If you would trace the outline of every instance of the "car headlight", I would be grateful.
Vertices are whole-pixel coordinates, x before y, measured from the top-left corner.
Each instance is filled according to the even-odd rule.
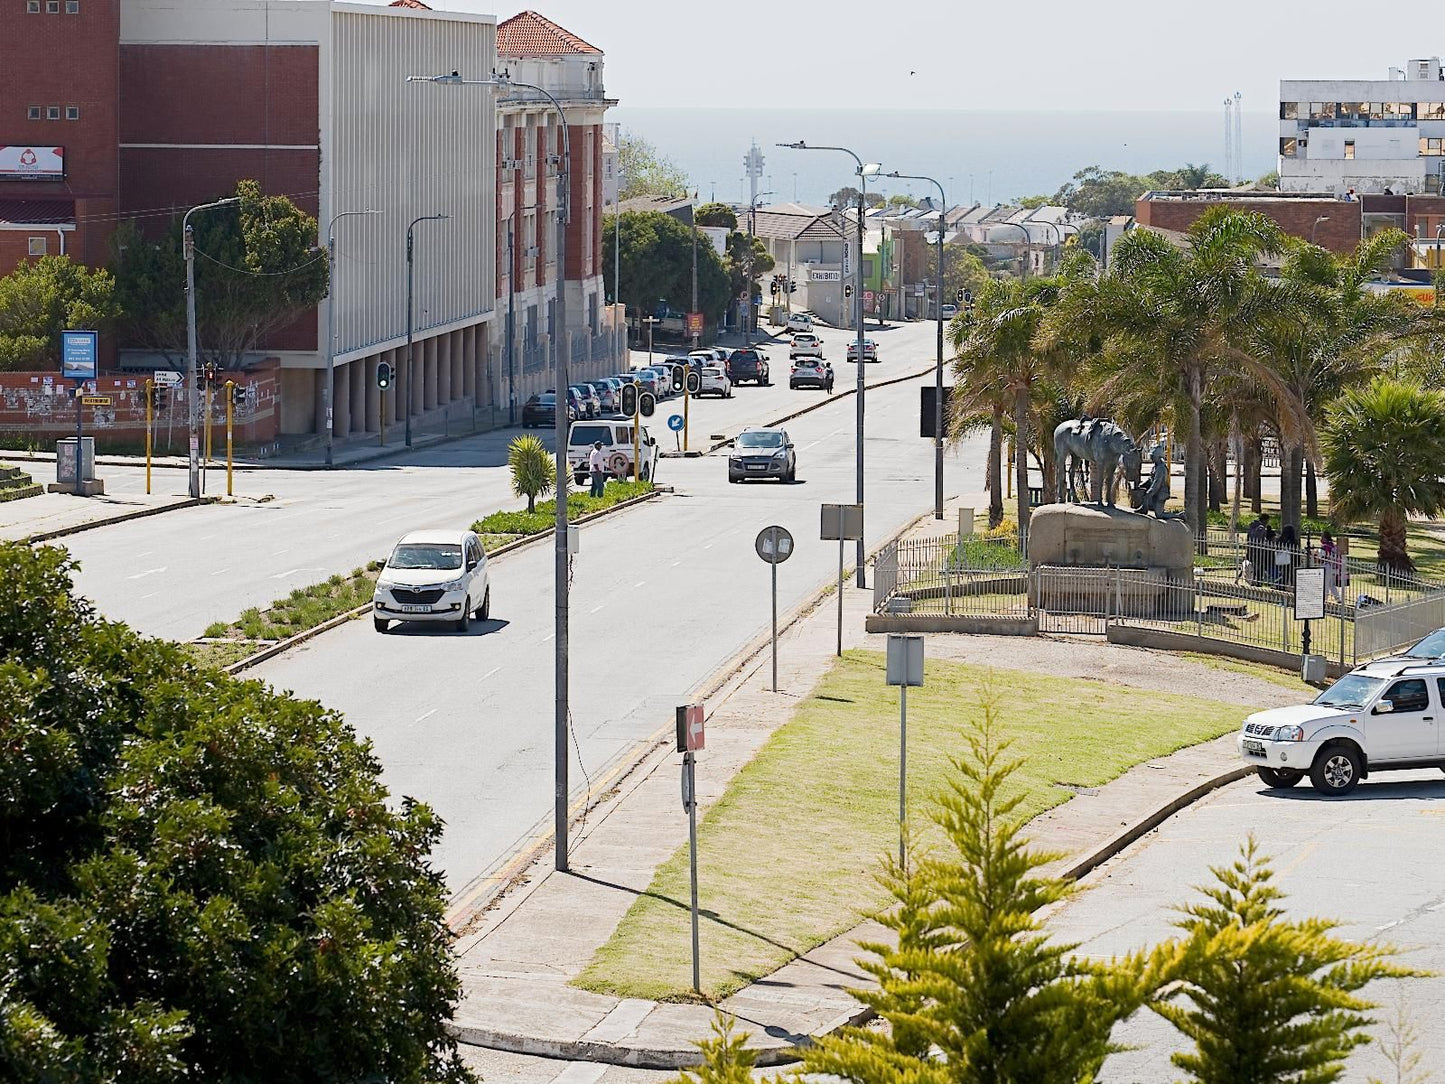
[[[780,449],[773,454],[772,459],[784,459],[786,456],[786,449]]]
[[[396,584],[391,581],[379,578],[376,582],[375,585],[376,590],[383,591],[392,589]]]
[[[1300,742],[1304,740],[1304,732],[1302,726],[1296,725],[1290,726],[1282,726],[1277,728],[1273,736],[1275,741]]]

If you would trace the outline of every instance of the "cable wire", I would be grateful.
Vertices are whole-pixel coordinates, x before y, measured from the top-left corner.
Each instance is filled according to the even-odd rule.
[[[322,261],[325,257],[323,253],[318,251],[317,256],[307,262],[286,270],[275,272],[254,271],[233,266],[215,258],[204,252],[199,247],[195,247],[196,254],[216,265],[234,272],[255,277],[283,277],[293,274]]]

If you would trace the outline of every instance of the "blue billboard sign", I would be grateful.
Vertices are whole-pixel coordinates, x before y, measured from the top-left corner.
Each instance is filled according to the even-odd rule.
[[[85,381],[96,379],[98,372],[98,334],[94,331],[62,331],[62,375],[66,380]]]

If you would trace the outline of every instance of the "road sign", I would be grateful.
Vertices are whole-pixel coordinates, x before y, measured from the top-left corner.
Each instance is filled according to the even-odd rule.
[[[705,746],[704,737],[704,705],[700,704],[678,705],[676,712],[677,752],[690,752],[702,750]]]
[[[98,334],[94,331],[61,331],[62,359],[62,376],[66,379],[81,381],[95,379],[97,375],[98,359]]]
[[[900,754],[899,777],[899,825],[900,829],[899,866],[905,868],[907,859],[906,843],[907,745],[907,687],[912,686],[922,687],[924,680],[924,641],[922,636],[889,634],[887,641],[886,664],[886,683],[900,687]]]
[[[109,406],[113,404],[113,398],[109,396],[83,396],[81,402],[87,406]]]
[[[676,432],[680,432],[684,427],[684,418],[678,414],[673,414],[668,419],[668,426],[671,431]]]
[[[761,559],[771,564],[779,564],[785,562],[792,554],[794,546],[794,538],[788,530],[780,526],[770,526],[765,528],[756,536],[755,549]]]
[[[183,381],[183,375],[176,370],[167,369],[153,371],[153,382],[156,387],[161,388],[179,387]]]
[[[687,313],[686,320],[687,333],[690,335],[700,335],[703,333],[704,325],[703,313],[698,312]]]
[[[825,540],[856,540],[863,537],[863,506],[859,504],[822,504],[820,539]]]
[[[873,303],[875,296],[874,292],[870,290],[865,290],[863,294],[864,301],[869,304]]]
[[[655,413],[656,403],[656,398],[651,392],[644,392],[639,396],[638,407],[638,412],[644,417],[650,417]]]

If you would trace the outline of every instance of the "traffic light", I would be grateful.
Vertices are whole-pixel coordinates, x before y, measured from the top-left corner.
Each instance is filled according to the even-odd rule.
[[[391,365],[386,362],[381,362],[377,364],[376,377],[376,383],[378,388],[382,390],[386,390],[390,388],[393,380],[393,370]]]
[[[684,389],[686,377],[686,368],[681,364],[675,364],[670,368],[671,382],[671,389],[674,394],[681,393]]]
[[[701,380],[700,373],[693,371],[689,371],[686,375],[686,389],[689,394],[695,395],[700,391],[701,385]]]
[[[844,285],[844,293],[845,299],[852,299],[854,291],[851,283]]]
[[[787,287],[789,293],[794,293],[797,289],[797,282],[794,280],[788,280]]]
[[[775,296],[779,294],[780,290],[780,284],[775,280],[770,283],[770,293]]]
[[[655,410],[655,396],[649,392],[643,392],[638,399],[638,412],[644,417],[651,417]]]
[[[638,385],[635,383],[623,384],[621,391],[620,414],[635,417],[638,411]]]
[[[244,386],[238,383],[231,382],[231,400],[234,406],[240,406],[244,405],[246,398],[246,390]]]
[[[965,301],[965,295],[966,293],[965,288],[960,287],[956,292],[955,299],[957,304],[962,305]]]

